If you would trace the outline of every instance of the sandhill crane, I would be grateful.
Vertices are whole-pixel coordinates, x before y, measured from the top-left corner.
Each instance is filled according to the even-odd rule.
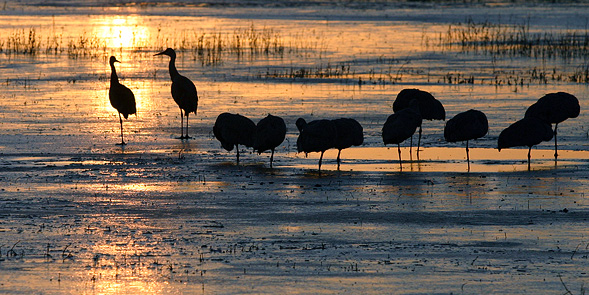
[[[111,76],[109,94],[109,99],[111,104],[118,112],[120,121],[121,137],[121,143],[116,145],[126,145],[123,135],[123,130],[121,114],[122,114],[126,120],[130,114],[136,114],[136,104],[134,95],[132,91],[124,85],[120,84],[118,78],[114,64],[116,62],[120,62],[113,56],[111,56],[109,62],[111,69]]]
[[[253,121],[246,117],[238,114],[222,113],[217,118],[213,130],[214,135],[221,143],[222,147],[228,151],[232,151],[235,146],[237,153],[237,164],[239,164],[239,144],[249,147],[253,147],[253,137],[256,127]]]
[[[411,100],[416,99],[419,103],[420,112],[422,119],[431,120],[445,120],[445,110],[441,102],[433,97],[429,92],[417,89],[403,89],[397,96],[393,104],[393,110],[395,113],[405,108],[409,107]],[[419,133],[417,153],[417,157],[419,158],[419,151],[422,132],[422,127],[420,123],[419,129]]]
[[[413,100],[408,107],[398,111],[388,117],[382,128],[382,136],[384,144],[398,144],[398,150],[400,170],[402,170],[401,154],[400,143],[413,136],[417,128],[421,125],[422,121],[419,108],[419,104],[417,100]]]
[[[181,114],[181,135],[180,139],[189,139],[188,132],[188,121],[189,115],[192,111],[196,115],[198,104],[198,96],[196,88],[193,82],[189,79],[179,74],[175,66],[176,54],[172,48],[168,48],[164,51],[154,55],[166,55],[170,57],[169,67],[169,71],[172,82],[171,89],[172,97],[179,107]],[[186,135],[184,135],[183,117],[186,116]]]
[[[525,117],[535,117],[549,124],[555,124],[554,129],[555,152],[554,155],[556,161],[558,156],[557,151],[557,128],[559,123],[569,118],[576,118],[580,113],[580,107],[578,99],[574,96],[568,93],[562,92],[558,92],[556,93],[551,93],[547,94],[541,98],[535,103],[533,104],[526,110]]]
[[[544,141],[548,141],[552,139],[553,133],[551,126],[547,123],[534,117],[529,117],[520,120],[512,124],[501,132],[498,139],[498,150],[501,151],[501,149],[518,146],[529,146],[528,155],[528,170],[530,170],[531,147]]]
[[[341,150],[348,148],[352,146],[359,146],[363,144],[364,138],[363,133],[363,129],[359,122],[354,119],[348,118],[340,118],[340,119],[331,120],[335,125],[337,131],[337,135],[334,146],[338,150],[337,161],[337,168],[339,171],[341,159],[340,158]]]
[[[335,123],[330,120],[315,120],[308,123],[302,118],[296,120],[296,125],[300,133],[297,142],[297,148],[298,152],[304,152],[307,154],[311,152],[322,152],[319,161],[319,170],[320,172],[324,152],[329,149],[335,147],[337,136],[337,129]]]
[[[276,146],[277,147],[284,141],[286,134],[286,125],[283,119],[279,117],[275,116],[269,114],[269,115],[259,121],[256,126],[254,134],[253,146],[254,150],[260,154],[267,150],[271,150],[270,165],[271,169],[273,166],[273,157]]]
[[[464,112],[458,114],[451,119],[447,121],[444,131],[444,136],[446,141],[449,142],[466,141],[466,150],[468,171],[470,171],[469,150],[469,140],[477,139],[487,134],[488,130],[488,121],[486,115],[480,111],[471,109],[471,110]]]

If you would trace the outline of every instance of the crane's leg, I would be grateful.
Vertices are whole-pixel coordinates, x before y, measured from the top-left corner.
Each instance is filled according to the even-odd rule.
[[[183,125],[184,127],[183,120],[183,111],[180,107],[181,117],[181,135],[179,139],[183,139],[185,138],[184,135],[183,130],[184,132]]]
[[[127,144],[124,142],[123,131],[122,120],[121,113],[119,112],[120,125],[121,135],[121,143],[116,145],[120,145],[122,146]]]
[[[419,136],[418,140],[417,153],[417,159],[419,160],[420,144],[422,133],[422,128],[420,125],[419,130]]]
[[[274,148],[272,148],[271,151],[270,164],[270,168],[273,168],[273,162]]]
[[[185,137],[186,139],[190,139],[192,137],[189,137],[188,132],[188,125],[189,113],[186,113],[186,133]]]
[[[402,171],[402,167],[401,154],[400,143],[398,143],[398,155],[399,159],[400,171]]]
[[[554,152],[555,161],[556,161],[558,156],[557,151],[557,131],[558,123],[556,123],[555,126],[554,131],[555,147],[555,154]]]
[[[470,167],[469,154],[469,142],[467,139],[466,144],[466,148],[467,162],[467,166],[468,168],[467,167],[468,172],[470,171]]]
[[[532,149],[531,145],[529,148],[528,155],[528,171],[532,170],[531,169],[530,163],[531,157],[531,147]]]
[[[337,163],[337,168],[339,171],[340,167],[340,158],[341,150],[342,149],[338,150]]]
[[[239,149],[238,144],[234,145],[236,146],[237,158],[237,162],[236,160],[238,166],[239,164]]]
[[[323,155],[325,151],[322,151],[320,157],[318,167],[319,167],[318,170],[320,171],[321,168]]]
[[[412,144],[413,140],[411,139],[413,139],[413,135],[411,135],[410,140],[410,152],[409,150],[410,154],[410,161],[412,161]]]

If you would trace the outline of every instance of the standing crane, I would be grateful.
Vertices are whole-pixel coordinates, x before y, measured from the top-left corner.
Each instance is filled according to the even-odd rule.
[[[488,121],[486,115],[480,111],[471,109],[471,110],[464,112],[458,114],[451,119],[447,121],[444,131],[444,136],[446,141],[449,142],[466,141],[466,150],[468,170],[470,172],[469,147],[469,140],[477,139],[486,135],[488,131]]]
[[[167,48],[165,51],[155,54],[155,56],[162,55],[166,55],[170,57],[169,67],[169,71],[172,82],[171,89],[172,97],[179,107],[181,114],[181,137],[178,139],[189,139],[188,130],[188,122],[189,114],[193,112],[196,116],[198,104],[198,96],[196,88],[193,82],[189,79],[179,74],[175,66],[176,54],[172,48]],[[183,120],[185,115],[186,119],[186,135],[184,135],[184,125]]]
[[[302,118],[296,120],[296,125],[300,133],[297,142],[297,148],[298,152],[305,152],[305,154],[312,152],[321,152],[321,154],[318,165],[318,170],[320,171],[324,152],[329,149],[335,147],[337,136],[337,128],[334,122],[330,120],[315,120],[308,123]]]
[[[253,147],[253,138],[256,126],[253,121],[246,117],[238,114],[222,113],[217,118],[213,128],[213,132],[215,136],[221,143],[222,147],[228,151],[232,151],[235,146],[237,154],[237,163],[239,166],[239,144],[249,147]]]
[[[413,136],[418,126],[421,126],[422,120],[420,113],[419,104],[417,100],[412,100],[407,108],[402,109],[389,116],[383,126],[382,131],[382,136],[384,144],[398,144],[398,150],[400,170],[402,170],[401,152],[400,143]]]
[[[271,150],[270,165],[271,169],[273,166],[273,157],[276,146],[277,147],[284,141],[286,134],[286,125],[283,119],[279,117],[275,116],[269,114],[258,122],[255,129],[254,136],[253,145],[254,151],[256,151],[260,154],[267,150]]]
[[[331,120],[335,125],[337,131],[337,135],[334,146],[338,150],[337,161],[337,168],[339,171],[341,159],[340,158],[341,151],[352,146],[359,146],[363,144],[364,138],[363,133],[363,129],[359,122],[354,119],[348,118],[340,118],[340,119]]]
[[[550,93],[540,98],[537,102],[533,104],[526,110],[525,117],[535,117],[549,124],[555,124],[553,134],[554,132],[554,141],[555,151],[554,156],[556,161],[558,156],[557,151],[557,130],[558,124],[569,118],[576,118],[580,113],[580,107],[578,99],[574,96],[568,93],[562,92],[555,93]]]
[[[498,150],[501,151],[501,149],[518,146],[529,146],[528,155],[528,170],[530,170],[531,150],[532,147],[544,141],[548,141],[552,139],[553,133],[551,125],[535,117],[526,117],[512,124],[501,132],[498,138]]]
[[[403,89],[397,96],[393,104],[393,110],[395,113],[405,108],[409,107],[411,100],[416,99],[419,103],[420,112],[422,119],[431,120],[445,120],[445,110],[441,102],[433,97],[429,92],[417,89]],[[422,131],[422,127],[420,123],[417,153],[418,160],[419,158],[419,153]]]
[[[119,82],[114,63],[119,61],[113,56],[111,56],[109,62],[111,69],[111,76],[109,94],[109,99],[111,104],[118,112],[120,121],[121,137],[121,143],[116,145],[126,145],[124,140],[123,133],[122,119],[121,114],[122,114],[126,120],[130,114],[136,114],[136,105],[135,98],[133,93],[130,89],[123,85]]]

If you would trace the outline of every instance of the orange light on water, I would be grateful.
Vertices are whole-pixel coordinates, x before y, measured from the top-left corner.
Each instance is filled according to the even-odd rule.
[[[449,148],[441,147],[429,147],[421,149],[420,160],[416,156],[415,147],[411,159],[408,147],[402,147],[402,163],[404,172],[467,172],[466,152],[464,148],[454,147]],[[342,163],[340,168],[344,171],[399,171],[397,147],[360,147],[346,149],[341,152]],[[471,172],[504,172],[523,171],[527,170],[527,148],[504,149],[500,153],[497,149],[485,148],[470,148]],[[573,165],[582,162],[589,157],[589,152],[583,151],[559,150],[559,157],[556,167],[554,161],[554,151],[549,149],[537,149],[533,148],[531,170],[542,170]],[[332,148],[324,153],[322,169],[329,170],[337,170],[335,160],[338,151]],[[310,153],[307,157],[312,160],[294,166],[307,169],[316,169],[320,153]]]
[[[150,37],[150,33],[149,28],[143,25],[140,17],[136,16],[106,16],[93,20],[94,24],[97,25],[94,31],[95,36],[106,41],[106,47],[112,49],[116,48],[125,49],[139,48],[144,46],[148,41]]]

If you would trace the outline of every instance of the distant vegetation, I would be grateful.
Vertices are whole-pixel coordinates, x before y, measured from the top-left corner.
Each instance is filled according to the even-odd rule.
[[[249,7],[253,6],[274,7],[318,6],[333,5],[362,8],[382,7],[388,5],[397,5],[421,3],[434,3],[443,4],[447,3],[458,4],[510,4],[559,3],[563,4],[570,3],[586,3],[586,0],[486,0],[289,0],[285,1],[267,0],[206,0],[202,1],[186,0],[144,0],[139,2],[135,0],[120,0],[116,1],[108,0],[78,1],[70,1],[66,0],[50,2],[38,0],[39,1],[28,1],[34,5],[50,6],[55,5],[63,5],[67,1],[69,6],[98,6],[100,7],[108,5],[128,6],[135,5],[145,6],[168,5],[182,6],[185,5],[195,5],[195,3],[201,6],[228,6]]]
[[[530,28],[528,24],[515,25],[495,24],[487,22],[477,23],[470,20],[466,22],[450,25],[445,34],[440,34],[438,46],[451,50],[458,49],[464,52],[475,52],[493,56],[512,57],[527,57],[543,59],[552,58],[559,58],[566,59],[587,57],[589,53],[589,30],[572,30],[565,32],[551,33],[547,32],[537,33],[530,32]]]
[[[555,68],[551,71],[542,70],[535,67],[524,73],[513,74],[509,75],[516,78],[503,79],[505,84],[524,84],[523,79],[545,84],[549,81],[564,81],[578,83],[589,83],[589,30],[569,30],[565,32],[531,32],[528,24],[507,25],[484,22],[477,23],[469,19],[464,23],[450,25],[445,33],[440,33],[436,46],[446,51],[457,51],[469,54],[483,54],[491,57],[493,61],[514,58],[530,58],[544,61],[558,59],[568,62],[574,60],[579,60],[583,62],[571,73],[559,73]]]
[[[499,86],[507,85],[520,87],[531,84],[546,84],[556,82],[589,83],[589,30],[571,30],[563,32],[532,32],[528,24],[499,24],[469,21],[453,24],[435,37],[431,34],[423,36],[422,50],[450,54],[487,56],[493,67],[485,72],[472,72],[467,68],[447,68],[432,70],[423,67],[419,60],[397,59],[392,56],[368,56],[361,61],[355,60],[334,61],[330,59],[321,33],[310,38],[308,33],[286,36],[271,28],[258,28],[253,25],[242,27],[230,32],[209,32],[184,30],[171,35],[160,33],[147,40],[136,40],[127,48],[108,48],[108,41],[88,33],[75,37],[52,33],[39,32],[34,28],[27,30],[16,30],[0,38],[0,54],[13,55],[67,55],[70,59],[85,58],[106,58],[114,50],[123,50],[138,53],[153,53],[171,46],[204,67],[221,67],[226,63],[264,61],[248,73],[254,79],[279,79],[302,80],[315,79],[346,84],[392,84],[408,81],[420,81],[428,83],[459,84],[489,84]],[[505,63],[522,62],[523,66],[514,68],[502,66],[501,62]],[[556,61],[563,60],[566,67],[548,66]],[[530,62],[529,58],[541,62]]]
[[[42,54],[54,54],[56,55],[66,53],[70,58],[89,57],[96,57],[101,54],[106,54],[107,48],[105,40],[93,36],[89,36],[85,33],[77,38],[68,41],[64,47],[63,35],[51,35],[44,38],[39,35],[34,27],[28,30],[16,30],[4,38],[0,38],[0,53],[13,54],[35,55]]]
[[[319,43],[307,40],[305,35],[291,36],[287,40],[277,32],[269,28],[259,28],[252,26],[236,29],[233,33],[185,31],[172,36],[157,35],[153,40],[148,40],[147,43],[138,41],[129,48],[121,48],[121,50],[144,51],[160,51],[168,47],[173,47],[180,51],[192,53],[194,60],[198,59],[204,65],[219,65],[225,56],[230,55],[240,58],[253,58],[257,56],[271,56],[282,57],[286,54],[297,55],[306,55],[319,49]],[[49,35],[45,38],[40,36],[35,28],[27,30],[16,30],[5,37],[0,37],[0,53],[12,54],[36,55],[41,53],[48,54],[58,54],[67,53],[69,58],[92,57],[97,57],[108,54],[107,40],[85,33],[77,37],[71,38],[65,42],[63,35]]]

